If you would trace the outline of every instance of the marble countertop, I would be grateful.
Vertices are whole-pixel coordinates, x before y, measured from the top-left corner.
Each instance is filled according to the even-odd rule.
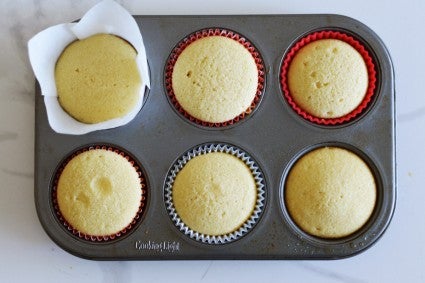
[[[103,262],[84,260],[69,254],[52,242],[42,228],[37,218],[34,202],[34,76],[29,64],[26,43],[34,34],[49,26],[59,23],[72,21],[78,18],[98,1],[57,1],[3,0],[0,4],[0,216],[0,282],[132,282],[141,281],[230,282],[284,281],[307,282],[425,282],[425,210],[425,191],[421,182],[425,173],[425,152],[423,148],[425,141],[425,101],[422,84],[425,78],[425,53],[422,48],[425,43],[424,19],[425,2],[421,0],[384,2],[363,0],[351,1],[324,0],[319,2],[303,0],[295,1],[270,0],[266,1],[210,1],[200,4],[195,0],[169,1],[117,1],[133,14],[276,14],[331,13],[347,15],[361,21],[373,29],[386,44],[392,56],[396,77],[397,139],[397,204],[392,222],[383,237],[371,248],[356,256],[342,260],[320,261],[140,261]]]

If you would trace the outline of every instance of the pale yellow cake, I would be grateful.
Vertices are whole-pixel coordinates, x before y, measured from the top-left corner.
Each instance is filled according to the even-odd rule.
[[[337,238],[349,235],[361,228],[370,218],[375,206],[377,192],[374,177],[369,167],[363,160],[353,153],[345,149],[334,147],[324,147],[309,152],[298,160],[290,171],[285,186],[285,203],[291,217],[300,228],[311,235],[326,238]]]
[[[347,43],[343,41],[335,39],[324,39],[312,42],[301,48],[290,63],[288,74],[288,85],[290,93],[297,105],[309,114],[321,118],[336,118],[341,117],[349,113],[358,107],[365,95],[368,87],[368,74],[366,65],[360,53]]]
[[[202,234],[218,236],[227,234],[235,231],[250,217],[253,212],[256,201],[256,184],[251,172],[245,163],[231,154],[215,152],[197,156],[190,160],[177,174],[172,190],[172,196],[174,205],[178,215],[187,226],[191,229]]]
[[[135,107],[138,101],[141,84],[141,79],[137,68],[136,59],[137,54],[134,48],[126,41],[116,36],[108,34],[98,34],[82,40],[75,41],[66,47],[56,63],[55,78],[59,103],[66,112],[77,120],[88,124],[97,123],[125,116]]]
[[[195,41],[185,48],[183,52],[179,55],[174,67],[172,75],[172,87],[176,98],[180,105],[192,116],[202,121],[214,123],[219,123],[231,120],[247,110],[255,98],[258,82],[258,73],[256,64],[254,58],[250,53],[243,45],[232,39],[221,36],[210,36],[199,39]]]
[[[57,197],[59,209],[66,221],[74,228],[83,233],[94,236],[102,236],[114,234],[122,230],[129,225],[137,214],[141,200],[141,187],[138,174],[134,167],[122,156],[114,152],[101,149],[96,149],[83,152],[72,159],[65,167],[59,178],[57,189]]]

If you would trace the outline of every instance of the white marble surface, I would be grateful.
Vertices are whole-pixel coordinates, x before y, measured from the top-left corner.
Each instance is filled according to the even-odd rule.
[[[271,1],[207,1],[201,4],[194,0],[166,1],[118,1],[133,14],[208,14],[335,13],[351,16],[370,26],[385,42],[393,58],[396,74],[397,110],[397,163],[398,195],[396,211],[390,227],[382,238],[370,250],[351,258],[334,261],[185,261],[101,262],[84,260],[68,254],[51,241],[40,226],[36,215],[33,196],[34,160],[34,77],[28,62],[26,43],[31,36],[50,25],[77,19],[97,1],[73,1],[1,0],[0,5],[0,228],[0,282],[137,282],[141,281],[230,282],[284,281],[307,282],[425,282],[425,190],[423,184],[425,173],[425,152],[423,148],[425,141],[425,100],[423,92],[423,83],[425,79],[425,54],[423,47],[425,43],[424,19],[425,4],[424,0],[400,1],[371,1],[367,0],[347,1],[330,0],[314,1]]]

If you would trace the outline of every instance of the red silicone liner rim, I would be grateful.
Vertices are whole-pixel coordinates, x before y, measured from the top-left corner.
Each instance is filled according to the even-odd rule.
[[[375,94],[376,84],[376,76],[375,65],[372,58],[366,49],[363,44],[362,44],[351,36],[338,31],[318,31],[320,32],[315,32],[308,35],[299,40],[289,51],[285,56],[281,67],[280,80],[282,90],[284,97],[293,110],[304,119],[316,124],[328,126],[340,125],[351,121],[366,110]],[[341,117],[335,118],[319,118],[308,113],[297,105],[291,96],[287,82],[287,75],[290,63],[300,49],[310,43],[322,39],[339,39],[349,44],[358,51],[363,58],[367,68],[368,76],[368,87],[365,95],[361,103],[351,112]]]
[[[207,29],[203,29],[195,32],[182,39],[172,51],[167,61],[165,69],[165,85],[168,98],[178,112],[190,121],[204,127],[216,128],[220,128],[236,124],[254,111],[261,100],[264,89],[265,77],[264,64],[259,52],[246,38],[235,32],[220,28],[211,28]],[[250,106],[242,113],[230,120],[218,123],[206,122],[194,117],[184,110],[177,100],[172,87],[172,75],[174,67],[178,57],[184,50],[188,46],[195,41],[201,38],[207,37],[209,36],[221,36],[233,39],[241,44],[250,52],[254,59],[258,70],[258,81],[256,94]]]
[[[71,154],[60,166],[55,175],[52,190],[52,199],[54,211],[56,216],[66,229],[68,231],[79,238],[91,242],[105,242],[117,239],[125,235],[140,221],[146,205],[147,190],[146,189],[146,179],[137,162],[126,153],[114,147],[103,145],[95,145],[97,146],[92,146],[78,150]],[[122,230],[114,234],[98,236],[99,235],[92,235],[84,233],[76,229],[65,219],[60,211],[57,198],[57,186],[59,178],[65,167],[74,157],[86,151],[94,150],[97,149],[101,149],[111,151],[123,156],[134,168],[139,176],[141,193],[141,198],[138,211],[129,225],[128,225]]]

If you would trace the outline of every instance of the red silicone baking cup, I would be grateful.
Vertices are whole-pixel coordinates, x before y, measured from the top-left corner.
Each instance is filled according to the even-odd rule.
[[[326,30],[312,33],[302,38],[293,46],[291,48],[284,58],[281,68],[280,77],[281,87],[285,98],[295,112],[305,119],[316,124],[330,126],[343,124],[349,122],[363,112],[369,105],[375,93],[376,83],[376,76],[375,65],[372,58],[367,50],[360,42],[349,35],[338,31],[330,31]],[[287,82],[287,75],[290,64],[292,60],[300,49],[308,44],[321,39],[336,39],[341,40],[349,44],[358,51],[363,58],[367,68],[368,76],[368,87],[365,95],[359,106],[349,113],[341,117],[335,118],[319,118],[308,113],[297,105],[291,96]]]
[[[97,145],[81,149],[73,153],[61,164],[54,177],[54,181],[52,189],[52,199],[54,212],[58,219],[70,233],[84,240],[92,242],[105,242],[117,239],[125,235],[140,222],[146,203],[147,196],[146,183],[146,179],[141,169],[136,161],[126,153],[114,147],[103,145]],[[57,187],[59,178],[65,167],[72,159],[81,153],[97,149],[101,149],[111,151],[123,156],[134,168],[139,176],[141,193],[141,198],[138,211],[130,224],[120,231],[114,234],[98,236],[86,234],[76,229],[65,219],[60,211],[57,198]]]
[[[179,113],[192,122],[205,127],[218,128],[229,126],[238,122],[253,112],[261,100],[263,93],[265,81],[265,77],[264,64],[259,52],[257,50],[250,42],[239,34],[225,29],[217,28],[213,28],[209,29],[204,29],[191,34],[180,41],[172,51],[167,61],[165,69],[165,85],[168,97],[170,101]],[[184,110],[177,100],[172,87],[172,75],[175,63],[176,63],[177,59],[187,46],[197,40],[209,36],[221,36],[233,39],[243,45],[250,53],[254,59],[257,66],[258,74],[258,81],[256,94],[250,106],[242,113],[233,119],[223,122],[218,123],[206,122],[194,117]]]

